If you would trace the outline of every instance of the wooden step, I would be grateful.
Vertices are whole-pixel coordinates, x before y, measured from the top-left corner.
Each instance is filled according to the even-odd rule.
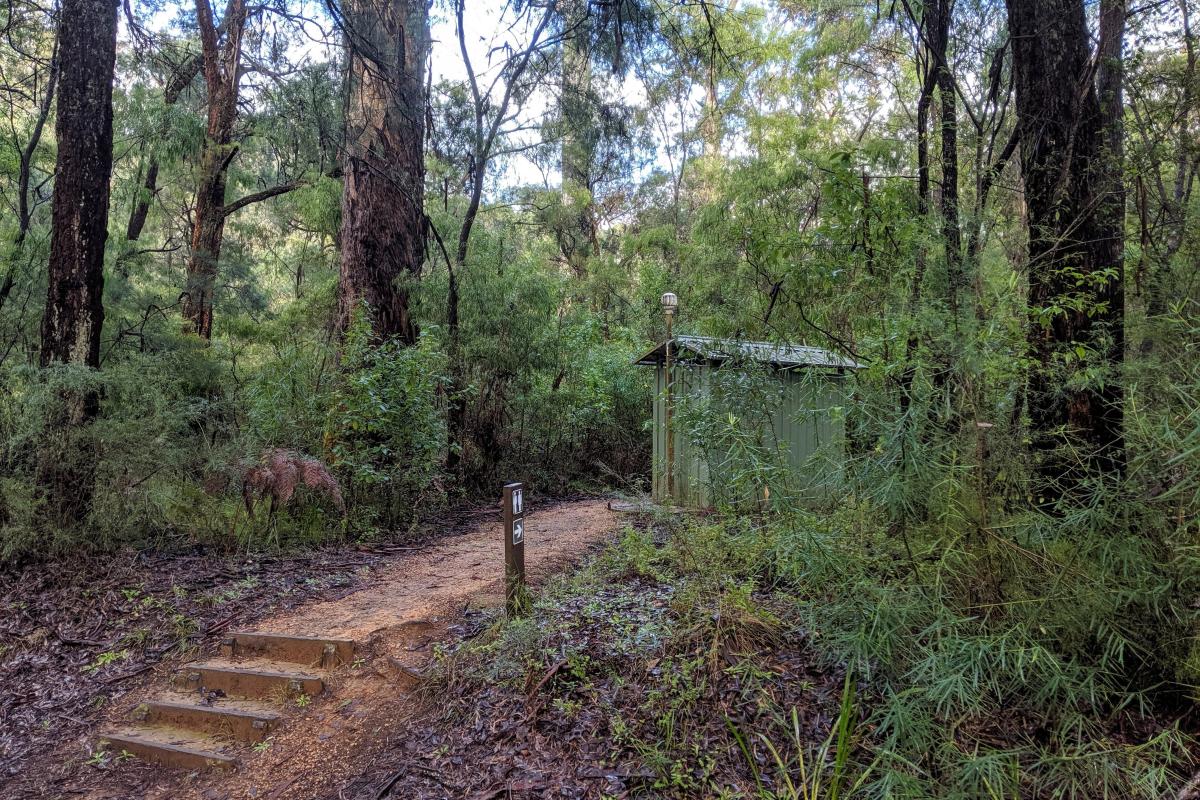
[[[259,704],[244,701],[221,699],[208,703],[196,701],[184,696],[178,699],[160,698],[146,702],[135,708],[132,715],[137,721],[153,725],[165,726],[196,731],[206,734],[230,738],[248,742],[259,742],[275,728],[280,716]]]
[[[274,660],[330,669],[352,661],[355,644],[352,640],[323,637],[310,637],[262,632],[236,632],[226,637],[221,644],[222,655],[232,657],[256,656]]]
[[[176,689],[187,690],[198,690],[202,688],[208,692],[221,692],[227,697],[271,700],[278,703],[302,693],[311,697],[321,694],[324,688],[323,680],[318,675],[290,670],[285,666],[267,662],[259,664],[246,664],[214,661],[192,664],[184,667],[173,676],[172,681]]]
[[[141,759],[162,765],[192,769],[211,767],[228,768],[237,765],[237,759],[223,752],[219,742],[192,732],[166,727],[135,727],[101,734],[98,738],[99,746],[113,753],[126,752]]]

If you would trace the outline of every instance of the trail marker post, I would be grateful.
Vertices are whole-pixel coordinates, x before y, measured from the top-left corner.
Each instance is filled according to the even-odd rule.
[[[506,610],[510,617],[519,615],[523,601],[525,582],[524,548],[525,534],[525,510],[523,496],[523,483],[507,483],[503,488],[503,504]]]

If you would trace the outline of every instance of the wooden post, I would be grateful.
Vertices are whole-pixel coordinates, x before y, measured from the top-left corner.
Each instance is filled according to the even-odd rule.
[[[666,313],[665,379],[665,398],[664,417],[665,439],[665,495],[668,507],[674,504],[673,492],[674,466],[674,449],[672,425],[673,386],[672,343],[672,327],[673,313]]]
[[[503,491],[504,550],[505,566],[506,610],[510,617],[518,616],[521,612],[525,586],[524,544],[525,528],[525,511],[523,497],[523,483],[516,482],[504,485]]]
[[[666,322],[665,374],[665,387],[666,393],[664,415],[666,469],[665,467],[666,500],[668,505],[674,505],[674,447],[672,426],[673,406],[673,374],[672,351],[673,341],[672,326],[673,318],[679,307],[678,297],[673,292],[665,292],[660,299]]]

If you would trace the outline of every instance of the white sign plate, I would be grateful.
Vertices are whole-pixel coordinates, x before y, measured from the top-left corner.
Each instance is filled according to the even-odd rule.
[[[512,512],[515,516],[523,513],[523,489],[515,489],[512,493]]]

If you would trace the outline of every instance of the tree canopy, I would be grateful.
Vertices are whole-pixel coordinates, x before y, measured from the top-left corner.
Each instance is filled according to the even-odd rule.
[[[636,495],[651,486],[652,375],[631,362],[665,334],[660,294],[679,295],[675,332],[823,348],[863,364],[834,411],[847,435],[818,501],[797,499],[778,449],[764,442],[755,404],[773,403],[749,370],[719,386],[726,402],[679,411],[683,434],[723,469],[722,514],[745,523],[815,513],[840,559],[887,564],[879,574],[770,561],[765,582],[804,568],[861,599],[830,611],[844,616],[840,658],[878,665],[880,680],[924,685],[922,701],[877,718],[875,796],[1128,796],[1138,781],[1072,790],[1010,779],[962,738],[917,736],[898,715],[973,718],[976,703],[1064,703],[1088,720],[1059,714],[1014,762],[1043,776],[1069,771],[1031,759],[1098,759],[1121,714],[1136,702],[1182,720],[1199,680],[1197,514],[1200,503],[1200,251],[1194,190],[1200,159],[1196,16],[1191,1],[1064,0],[522,0],[501,4],[472,0],[130,0],[11,0],[0,14],[0,368],[0,560],[12,563],[133,547],[267,548],[383,535],[519,477],[544,497],[602,488]],[[267,516],[247,514],[249,476],[279,450],[318,460],[340,493],[301,492]],[[975,695],[937,682],[937,664],[979,683]],[[898,598],[886,643],[865,632],[887,615],[885,597]],[[1146,771],[1177,761],[1131,748]],[[921,795],[912,780],[946,790]]]

